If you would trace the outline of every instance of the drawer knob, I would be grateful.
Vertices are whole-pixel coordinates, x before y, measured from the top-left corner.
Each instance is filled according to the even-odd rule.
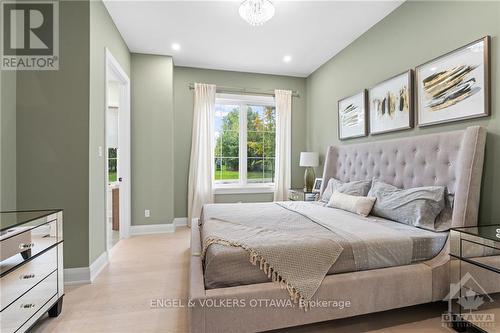
[[[34,246],[34,243],[21,243],[20,245],[19,243],[19,248],[23,250],[30,249]]]
[[[35,307],[35,304],[31,303],[27,304],[21,304],[21,306],[20,307],[24,309],[30,309]]]
[[[28,274],[20,275],[19,279],[23,280],[24,279],[31,279],[35,277],[35,274],[31,273],[32,274]]]

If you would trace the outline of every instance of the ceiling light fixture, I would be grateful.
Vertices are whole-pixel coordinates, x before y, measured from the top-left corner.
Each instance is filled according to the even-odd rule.
[[[290,55],[286,55],[283,57],[283,61],[286,63],[287,63],[291,62],[292,58]]]
[[[239,15],[248,23],[253,26],[258,26],[262,25],[273,17],[275,13],[275,8],[273,4],[270,0],[246,0],[241,3],[239,10]]]
[[[181,47],[180,44],[176,43],[173,43],[172,46],[171,46],[174,51],[176,51],[180,50]]]

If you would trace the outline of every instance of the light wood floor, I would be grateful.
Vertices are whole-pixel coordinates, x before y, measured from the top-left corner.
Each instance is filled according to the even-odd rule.
[[[188,332],[187,310],[183,308],[151,308],[151,301],[155,299],[187,299],[188,285],[189,241],[189,228],[180,228],[173,234],[164,234],[139,236],[120,241],[113,249],[109,264],[92,284],[66,287],[62,314],[57,318],[44,317],[32,330],[32,332],[145,332],[183,333]],[[290,333],[329,332],[341,333],[370,332],[386,333],[399,332],[453,332],[446,328],[442,328],[440,314],[447,309],[441,304],[433,304],[391,311],[278,331]]]

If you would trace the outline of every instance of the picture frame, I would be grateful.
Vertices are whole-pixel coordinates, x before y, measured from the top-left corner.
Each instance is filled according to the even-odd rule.
[[[370,134],[374,135],[410,129],[414,127],[413,70],[410,69],[378,83],[368,90],[368,104],[370,124]]]
[[[362,90],[362,91],[354,95],[342,99],[338,101],[338,135],[340,140],[363,137],[368,135],[367,103],[367,90]]]
[[[429,61],[416,67],[415,72],[416,81],[417,119],[419,127],[490,116],[491,110],[491,37],[485,36],[468,44]]]
[[[322,178],[315,178],[314,184],[312,190],[313,193],[319,193],[321,189],[322,182]]]

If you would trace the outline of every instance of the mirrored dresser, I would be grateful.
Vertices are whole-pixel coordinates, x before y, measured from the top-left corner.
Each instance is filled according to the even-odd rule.
[[[63,272],[63,210],[38,210],[36,211],[22,211],[0,212],[0,308],[0,332],[4,333],[19,332],[25,332],[42,316],[48,312],[49,316],[56,317],[61,313],[64,289]]]

